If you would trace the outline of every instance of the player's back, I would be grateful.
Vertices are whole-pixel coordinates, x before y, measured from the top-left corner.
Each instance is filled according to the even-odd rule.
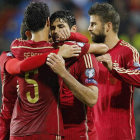
[[[31,135],[45,133],[53,134],[58,135],[63,135],[63,125],[61,115],[59,108],[59,92],[58,77],[47,65],[43,65],[37,69],[18,75],[19,87],[19,91],[20,89],[18,100],[15,106],[12,119],[11,126],[11,136],[18,136]],[[51,51],[55,49],[50,44],[45,41],[36,42],[29,40],[31,41],[23,41],[17,40],[12,43],[11,50],[15,57],[21,60],[25,59],[34,55],[39,55]]]

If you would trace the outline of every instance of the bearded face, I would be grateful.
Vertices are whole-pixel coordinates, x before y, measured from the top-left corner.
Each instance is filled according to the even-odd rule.
[[[96,43],[104,43],[105,41],[106,36],[105,33],[104,25],[99,18],[100,17],[96,15],[92,15],[91,17],[90,15],[90,24],[88,29],[91,35],[92,41]]]
[[[104,33],[104,28],[102,27],[101,31],[98,31],[100,32],[95,34],[94,32],[90,32],[91,36],[93,42],[98,43],[104,43],[105,41],[106,35]]]

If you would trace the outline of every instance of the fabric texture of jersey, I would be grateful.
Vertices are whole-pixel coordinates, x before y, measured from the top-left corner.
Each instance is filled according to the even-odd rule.
[[[61,106],[63,121],[64,125],[65,135],[64,139],[67,140],[92,140],[97,139],[97,134],[95,126],[93,120],[92,112],[92,108],[87,106],[74,96],[72,92],[69,89],[63,82],[61,78],[60,79],[61,86],[60,101]],[[94,55],[90,54],[86,54],[86,55],[81,56],[76,62],[66,69],[68,70],[71,75],[75,77],[80,83],[86,86],[97,86],[98,74],[99,70],[97,61],[96,60]]]
[[[37,69],[27,72],[23,74],[18,75],[20,94],[14,109],[10,129],[11,127],[11,136],[18,136],[33,135],[37,134],[46,133],[63,136],[64,135],[63,130],[63,123],[60,109],[59,108],[59,90],[58,77],[47,65],[43,65]],[[21,60],[25,59],[34,55],[39,55],[43,53],[49,52],[54,50],[52,44],[48,43],[45,41],[36,42],[29,40],[30,41],[26,41],[18,40],[18,39],[13,42],[11,46],[11,50],[14,55],[17,59]],[[87,52],[89,47],[88,43],[87,47],[83,47],[86,49],[83,49],[83,53]]]
[[[110,54],[112,58],[113,66],[113,70],[109,72],[103,65],[103,64],[99,62],[99,78],[98,82],[99,86],[99,95],[97,103],[94,107],[94,112],[95,122],[98,134],[99,140],[128,140],[135,139],[135,124],[134,117],[133,100],[134,86],[140,87],[140,74],[139,67],[140,69],[139,59],[139,55],[136,49],[129,44],[122,40],[120,40],[116,45],[116,46],[108,51]]]
[[[3,140],[9,139],[10,133],[10,123],[15,102],[16,102],[17,96],[17,91],[16,87],[17,83],[17,79],[16,76],[11,75],[5,71],[4,66],[5,66],[5,62],[13,58],[12,53],[10,52],[3,52],[0,57],[1,74],[2,86],[2,104],[0,116],[0,139]]]

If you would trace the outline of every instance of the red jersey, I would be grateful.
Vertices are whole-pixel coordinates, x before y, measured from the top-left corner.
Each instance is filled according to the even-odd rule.
[[[49,66],[45,65],[43,65],[37,69],[18,75],[20,94],[17,101],[14,109],[12,118],[11,123],[11,136],[20,136],[31,135],[45,133],[64,136],[63,129],[63,123],[61,113],[59,107],[59,91],[58,76],[53,72]],[[46,41],[35,42],[30,40],[28,41],[15,40],[12,44],[11,46],[11,50],[14,55],[17,59],[21,60],[25,59],[34,55],[40,55],[40,54],[53,51],[54,49],[51,44],[46,42]],[[86,45],[85,49],[82,49],[84,54],[88,51],[89,45],[90,44]]]
[[[129,44],[122,40],[120,40],[115,46],[107,52],[111,54],[113,65],[113,70],[110,72],[104,67],[102,63],[99,63],[99,82],[98,80],[99,88],[99,95],[98,100],[95,106],[94,105],[95,122],[97,129],[99,140],[128,140],[135,139],[135,123],[134,118],[133,99],[134,87],[132,86],[139,86],[140,88],[140,74],[139,67],[140,69],[139,59],[139,55],[136,49]]]
[[[4,66],[6,61],[7,61],[12,58],[13,58],[12,53],[10,52],[3,52],[0,57],[1,74],[2,86],[2,104],[0,116],[0,138],[1,140],[8,139],[9,139],[10,133],[10,123],[13,110],[15,102],[17,98],[17,91],[16,87],[17,83],[17,79],[16,76],[11,75],[7,72],[5,70]]]
[[[61,81],[61,86],[60,101],[62,113],[63,120],[65,133],[65,139],[68,140],[81,140],[79,139],[86,140],[95,140],[95,139],[97,136],[96,130],[94,125],[92,113],[92,108],[87,106],[74,96],[73,94],[65,84]],[[74,77],[82,84],[86,86],[97,86],[98,74],[99,71],[98,64],[94,55],[90,54],[86,54],[86,55],[81,56],[78,60],[67,69],[73,77]]]

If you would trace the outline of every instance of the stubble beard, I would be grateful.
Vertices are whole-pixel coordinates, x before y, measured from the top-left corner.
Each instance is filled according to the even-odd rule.
[[[92,41],[96,43],[104,43],[105,41],[106,36],[104,35],[100,35],[102,34],[98,35],[94,35],[96,36],[92,37]]]
[[[92,37],[92,41],[96,43],[105,43],[106,34],[105,36],[104,32],[104,28],[102,28],[102,29],[98,35],[93,33],[91,34],[94,34],[94,37]]]

